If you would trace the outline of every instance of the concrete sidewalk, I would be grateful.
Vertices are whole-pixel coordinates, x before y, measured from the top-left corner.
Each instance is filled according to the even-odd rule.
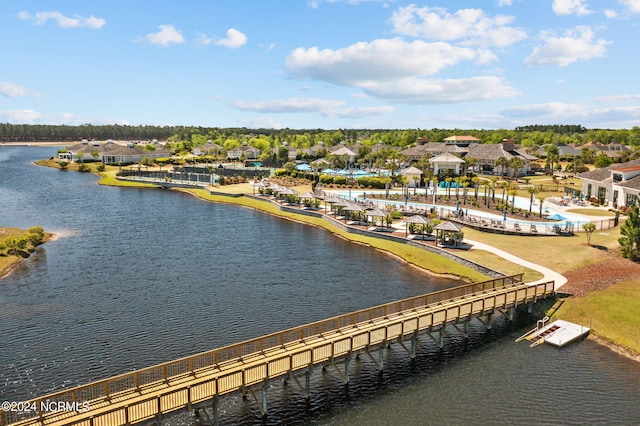
[[[530,269],[535,270],[543,274],[543,278],[529,284],[536,284],[546,282],[551,280],[555,281],[555,289],[558,290],[562,285],[566,284],[567,280],[564,276],[550,269],[526,260],[507,252],[484,243],[470,240],[465,238],[464,242],[469,244],[473,247],[470,249],[483,250],[488,251],[513,263],[521,265]]]

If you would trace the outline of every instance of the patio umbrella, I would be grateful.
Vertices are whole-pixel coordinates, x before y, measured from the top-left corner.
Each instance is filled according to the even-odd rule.
[[[549,216],[548,215],[547,219],[561,221],[566,219],[565,217],[557,213],[554,214]]]
[[[310,166],[307,164],[301,164],[296,166],[296,169],[300,171],[307,171],[311,170],[311,166]]]
[[[411,223],[416,224],[425,225],[429,223],[429,220],[425,217],[421,215],[415,215],[410,217],[405,220],[405,236],[408,236],[408,224]],[[423,228],[423,232],[422,234],[424,239],[424,226]]]

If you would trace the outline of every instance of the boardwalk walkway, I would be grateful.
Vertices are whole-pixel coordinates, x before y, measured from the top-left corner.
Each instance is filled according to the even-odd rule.
[[[512,276],[471,284],[382,305],[294,328],[237,344],[125,374],[46,396],[30,401],[30,409],[24,413],[0,412],[0,425],[74,425],[111,426],[132,424],[153,420],[160,421],[163,415],[181,409],[195,409],[205,404],[216,404],[218,396],[237,391],[253,395],[262,413],[266,415],[266,392],[268,380],[279,377],[289,377],[297,381],[296,372],[312,370],[316,365],[333,366],[347,384],[349,380],[349,359],[360,352],[371,355],[371,351],[397,341],[415,357],[417,333],[439,332],[440,347],[444,344],[444,329],[447,324],[468,323],[473,317],[488,316],[488,327],[493,313],[504,312],[511,316],[517,306],[532,303],[555,294],[553,281],[534,285],[523,283],[521,274]],[[262,385],[262,400],[257,399],[250,386]],[[307,374],[306,386],[302,386],[305,396],[309,396],[309,383]],[[51,405],[63,408],[59,410],[42,409]],[[381,356],[378,369],[383,369]],[[336,365],[336,361],[341,361],[341,369]]]

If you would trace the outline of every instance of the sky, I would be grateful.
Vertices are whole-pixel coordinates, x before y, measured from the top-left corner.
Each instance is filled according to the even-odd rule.
[[[4,52],[0,72],[0,122],[23,124],[95,124],[314,129],[416,129],[505,129],[534,124],[579,124],[589,128],[624,129],[640,125],[640,0],[459,0],[415,1],[391,0],[95,0],[4,0],[0,1],[0,51]]]

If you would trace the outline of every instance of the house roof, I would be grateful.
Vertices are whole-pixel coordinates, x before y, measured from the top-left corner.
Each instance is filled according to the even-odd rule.
[[[627,168],[631,167],[640,166],[640,160],[633,160],[628,162],[619,164],[612,164],[606,167],[600,168],[595,170],[582,173],[576,175],[576,177],[583,179],[591,180],[595,181],[604,182],[611,178],[611,170],[618,170]]]
[[[469,135],[456,135],[445,138],[444,141],[456,141],[473,142],[477,142],[481,140],[479,139]]]
[[[640,165],[636,165],[638,166],[631,166],[625,167],[613,168],[613,170],[621,172],[627,172],[636,171],[640,170]]]
[[[465,163],[465,161],[458,157],[450,153],[444,153],[442,154],[437,156],[429,159],[430,164],[431,163],[461,163],[459,164]]]
[[[630,189],[640,190],[640,175],[635,177],[634,177],[625,181],[615,183],[617,187],[618,186]]]
[[[354,156],[357,154],[351,150],[350,149],[343,146],[332,152],[332,154],[341,156],[340,155]]]
[[[423,172],[419,169],[415,167],[412,166],[405,169],[401,172],[403,175],[410,174],[414,175],[417,174],[423,174]]]

